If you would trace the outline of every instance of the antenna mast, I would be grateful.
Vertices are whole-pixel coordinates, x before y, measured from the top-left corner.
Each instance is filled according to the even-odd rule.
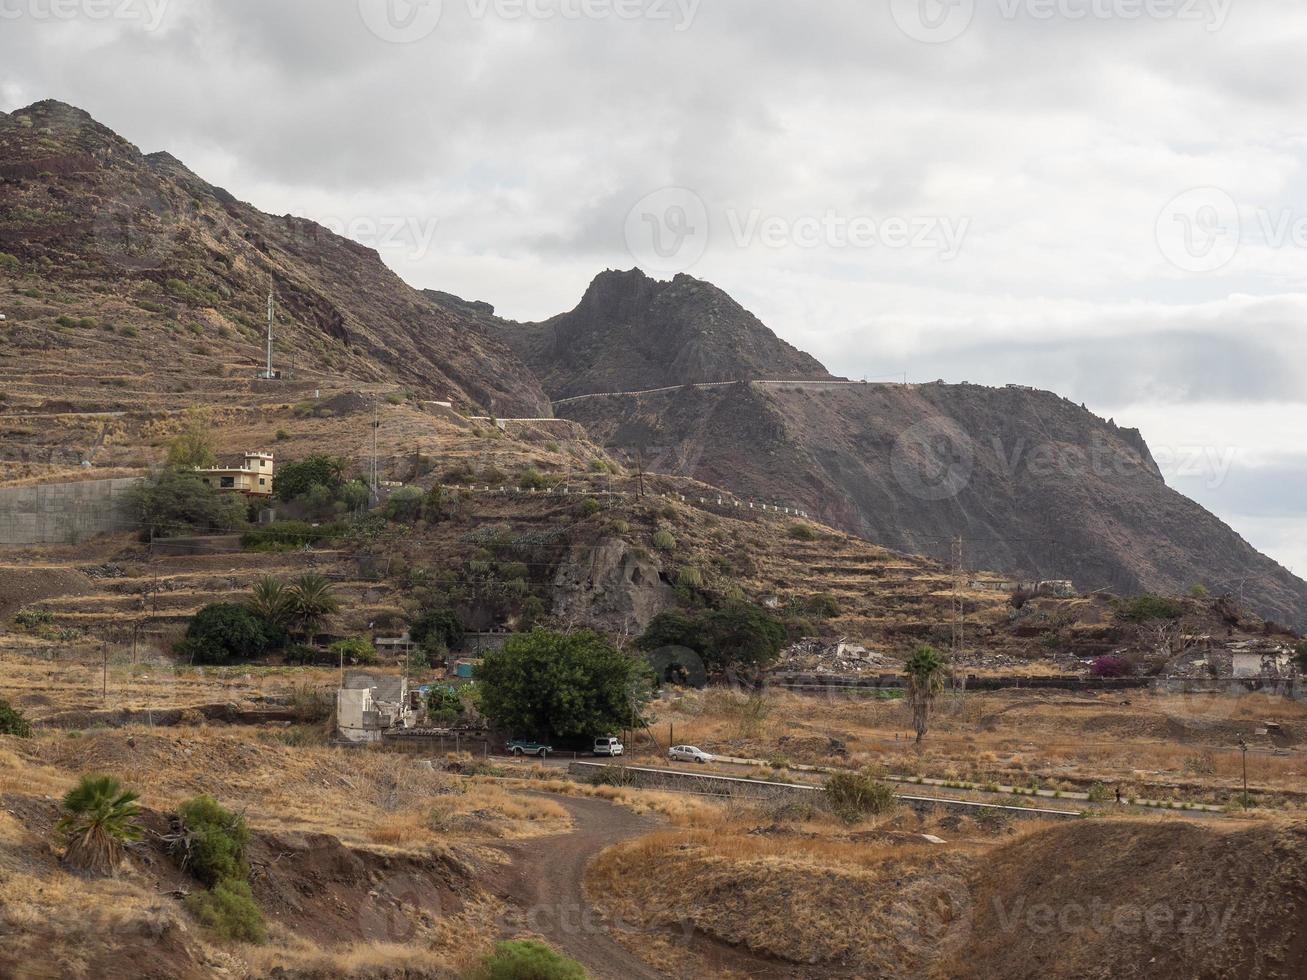
[[[273,351],[273,333],[275,310],[275,304],[273,287],[270,281],[268,300],[267,354],[265,379],[273,379],[272,355]]]

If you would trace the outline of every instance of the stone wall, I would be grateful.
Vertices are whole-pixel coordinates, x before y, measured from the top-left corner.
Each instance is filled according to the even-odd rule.
[[[122,496],[139,481],[133,478],[123,478],[7,488],[0,488],[0,545],[28,545],[76,543],[96,535],[126,529],[129,525],[120,508]]]

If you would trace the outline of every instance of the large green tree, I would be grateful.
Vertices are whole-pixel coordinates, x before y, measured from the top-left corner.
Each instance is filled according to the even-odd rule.
[[[322,454],[315,454],[303,459],[279,464],[274,478],[273,489],[274,495],[283,502],[289,502],[307,494],[316,486],[320,486],[332,497],[342,487],[347,464],[344,458]]]
[[[135,486],[124,498],[124,507],[127,517],[140,528],[143,539],[202,531],[232,531],[246,524],[246,505],[241,495],[221,493],[204,483],[198,474],[192,470],[168,468]]]
[[[733,670],[753,671],[767,666],[775,659],[788,638],[784,624],[761,608],[748,602],[734,601],[717,609],[692,611],[672,610],[655,617],[636,643],[641,649],[650,651],[669,646],[682,646],[695,651],[709,671],[720,673]]]
[[[218,603],[203,607],[191,620],[184,639],[176,646],[176,653],[199,663],[221,663],[235,659],[245,659],[265,653],[269,642],[269,631],[264,622],[245,605],[229,603]]]
[[[487,654],[474,675],[480,689],[481,711],[493,722],[517,735],[576,740],[591,738],[640,724],[642,709],[652,695],[652,674],[644,663],[616,649],[604,636],[592,631],[560,633],[539,629],[510,638],[501,649]]]

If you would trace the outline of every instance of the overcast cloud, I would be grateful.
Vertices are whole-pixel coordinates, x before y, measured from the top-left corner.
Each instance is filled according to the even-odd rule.
[[[1168,462],[1169,479],[1301,575],[1307,571],[1307,415],[1303,326],[1307,303],[1307,8],[1294,0],[514,0],[0,0],[0,110],[51,97],[77,104],[146,150],[168,149],[206,178],[271,212],[305,214],[374,246],[408,281],[494,302],[504,316],[535,320],[572,307],[597,270],[640,265],[666,275],[682,270],[719,284],[784,336],[844,375],[1028,384],[1052,389],[1142,432],[1165,459],[1232,459],[1206,473]]]

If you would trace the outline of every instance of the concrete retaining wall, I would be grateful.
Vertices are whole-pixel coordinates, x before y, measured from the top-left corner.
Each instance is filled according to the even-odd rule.
[[[124,529],[128,525],[120,510],[121,499],[138,481],[134,477],[18,487],[0,489],[0,545],[28,545],[76,543],[92,536]]]

